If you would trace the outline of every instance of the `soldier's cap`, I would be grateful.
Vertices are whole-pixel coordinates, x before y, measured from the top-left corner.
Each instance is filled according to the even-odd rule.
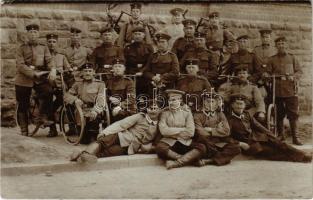
[[[172,96],[175,95],[173,96],[177,95],[182,96],[186,93],[184,91],[173,89],[168,89],[164,92],[168,95],[166,96]]]
[[[213,92],[205,92],[200,96],[202,96],[204,100],[212,99],[213,97],[213,99],[222,98],[221,95],[220,95],[214,91],[214,89],[213,87]]]
[[[158,32],[160,33],[156,33],[155,36],[156,40],[158,41],[162,39],[168,40],[167,41],[171,39],[171,36],[169,34],[162,32]]]
[[[135,27],[132,31],[133,33],[136,32],[141,32],[145,33],[145,28],[143,27],[137,26],[139,27]]]
[[[245,34],[244,35],[240,35],[239,38],[238,36],[236,40],[238,41],[244,39],[249,39],[249,36]]]
[[[131,3],[130,5],[131,9],[141,9],[142,7],[141,3],[135,2],[136,3]]]
[[[243,101],[246,103],[248,102],[248,100],[247,96],[244,95],[239,93],[235,93],[237,94],[232,94],[230,97],[230,101],[229,99],[230,104],[231,104],[236,101],[238,100]]]
[[[112,62],[113,65],[120,64],[124,65],[125,64],[125,60],[123,58],[117,57],[113,59],[113,64]]]
[[[32,24],[28,24],[26,27],[27,32],[28,31],[32,30],[36,30],[39,31],[39,25],[35,23],[30,23]]]
[[[193,26],[196,26],[197,24],[197,22],[191,19],[186,19],[182,21],[182,24],[186,27],[187,26],[191,26],[189,25]]]
[[[241,71],[248,71],[248,66],[246,65],[239,65],[234,68],[234,73],[236,74]]]
[[[53,39],[57,40],[58,39],[58,35],[54,33],[50,33],[46,35],[46,39],[49,40],[49,39]]]
[[[195,38],[205,38],[206,36],[206,34],[202,32],[195,32],[194,35]]]
[[[70,32],[73,33],[80,33],[83,31],[81,29],[76,26],[72,26],[70,29]]]
[[[212,12],[207,16],[210,18],[219,17],[219,12],[214,11],[216,12]]]
[[[83,64],[80,68],[81,72],[82,71],[86,69],[93,69],[93,64],[91,63],[87,63]]]
[[[263,36],[265,34],[271,34],[272,32],[272,30],[268,29],[262,29],[260,30],[259,31],[261,36]]]
[[[184,63],[186,65],[184,66],[191,65],[198,65],[199,63],[199,59],[195,58],[187,58]]]
[[[237,41],[231,38],[229,39],[224,40],[224,44],[237,43]]]
[[[173,15],[177,15],[185,13],[183,12],[185,11],[181,8],[174,8],[170,10],[170,13]]]
[[[280,36],[282,37],[279,37],[275,39],[275,43],[280,42],[281,41],[286,42],[287,40],[285,36]]]
[[[114,32],[114,29],[112,27],[108,26],[103,28],[100,30],[100,32],[101,34],[109,32]]]

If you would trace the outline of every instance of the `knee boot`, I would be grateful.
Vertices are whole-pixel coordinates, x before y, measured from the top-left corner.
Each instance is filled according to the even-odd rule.
[[[197,160],[201,157],[201,153],[200,151],[196,149],[193,149],[191,150],[176,160],[173,161],[171,160],[166,161],[166,168],[168,169],[182,167],[186,165],[190,164]]]
[[[95,142],[91,144],[82,152],[83,153],[79,156],[78,161],[79,161],[83,163],[96,163],[97,161],[97,156],[95,156],[99,153],[100,149],[100,144],[96,142]]]
[[[285,140],[284,129],[284,127],[283,120],[277,120],[277,129],[278,135],[280,140],[283,141]]]
[[[50,125],[49,129],[50,128],[48,135],[46,136],[48,137],[56,137],[58,134],[56,126],[56,124],[51,124],[53,125]]]
[[[293,144],[298,145],[302,145],[302,144],[299,140],[297,136],[297,120],[293,119],[289,119],[290,127],[292,136],[292,140]]]
[[[28,136],[28,115],[24,113],[18,113],[19,124],[21,131],[21,135],[26,136]]]
[[[175,152],[170,149],[169,149],[167,153],[167,157],[172,160],[176,160],[180,158],[181,156],[182,158],[182,155]]]

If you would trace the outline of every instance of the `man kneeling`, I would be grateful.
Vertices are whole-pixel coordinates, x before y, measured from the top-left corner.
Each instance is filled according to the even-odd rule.
[[[152,142],[155,137],[157,133],[157,129],[158,117],[160,112],[160,108],[155,104],[148,102],[152,104],[146,109],[146,112],[141,112],[125,118],[112,124],[102,131],[98,136],[97,141],[91,144],[83,151],[78,153],[74,153],[71,157],[71,161],[92,162],[96,162],[98,157],[106,157],[124,155],[129,155],[134,154],[138,152],[143,153],[149,153],[153,149]]]

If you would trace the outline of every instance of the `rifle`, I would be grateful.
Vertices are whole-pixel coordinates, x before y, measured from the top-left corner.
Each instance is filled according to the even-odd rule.
[[[203,20],[204,20],[208,21],[209,19],[202,17],[201,17],[195,29],[196,33],[197,32],[199,28],[202,24]]]
[[[187,8],[182,15],[184,19],[186,19],[185,15],[187,14],[189,10]]]
[[[121,19],[124,13],[125,14],[129,16],[130,16],[132,15],[126,12],[122,11],[121,12],[119,16],[115,22],[114,23],[112,27],[118,34],[120,32],[120,28],[118,24]]]

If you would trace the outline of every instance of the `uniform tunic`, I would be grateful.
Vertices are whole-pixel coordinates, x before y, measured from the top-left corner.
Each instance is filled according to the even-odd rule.
[[[91,50],[85,47],[80,45],[78,46],[71,45],[71,46],[65,49],[65,54],[67,58],[67,59],[72,67],[76,67],[79,68],[88,61],[88,56],[90,56],[91,52]]]
[[[175,41],[171,50],[174,54],[176,54],[179,61],[181,60],[181,59],[187,51],[188,49],[195,48],[194,39],[193,37],[189,38],[185,37],[180,37],[182,38],[179,38]]]
[[[220,28],[218,27],[210,27],[207,32],[206,39],[207,48],[215,51],[221,49],[222,49],[224,40],[234,40],[235,38],[234,36],[229,30]]]
[[[266,72],[268,67],[268,62],[270,57],[276,54],[276,49],[270,45],[259,45],[261,46],[256,46],[253,51],[253,52],[258,58],[260,62],[260,71],[262,71]]]

